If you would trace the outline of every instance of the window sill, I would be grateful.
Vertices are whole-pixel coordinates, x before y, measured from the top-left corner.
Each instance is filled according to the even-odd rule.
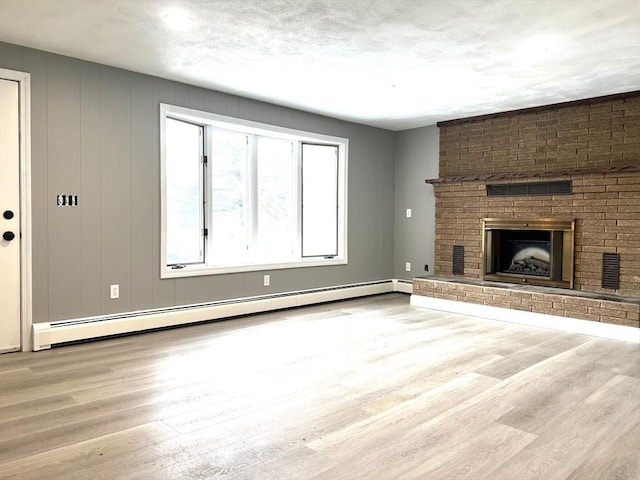
[[[306,260],[279,263],[253,264],[233,266],[215,266],[189,265],[180,269],[171,269],[164,266],[161,269],[161,279],[201,276],[246,272],[252,272],[272,270],[301,268],[310,267],[318,267],[344,265],[348,263],[346,258],[336,258],[330,259]]]

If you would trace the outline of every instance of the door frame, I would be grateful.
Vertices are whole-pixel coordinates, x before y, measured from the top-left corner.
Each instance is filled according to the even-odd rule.
[[[17,81],[19,85],[19,142],[20,210],[20,300],[21,322],[21,351],[29,351],[33,350],[32,341],[32,240],[31,225],[32,221],[31,200],[31,98],[30,73],[0,68],[0,78],[7,80]]]

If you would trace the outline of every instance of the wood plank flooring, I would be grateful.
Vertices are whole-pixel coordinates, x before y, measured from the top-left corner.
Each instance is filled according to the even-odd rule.
[[[640,349],[638,345],[413,308],[404,294],[390,294],[63,347],[36,353],[0,355],[0,479],[242,479],[385,480],[438,479],[543,480],[640,479]]]

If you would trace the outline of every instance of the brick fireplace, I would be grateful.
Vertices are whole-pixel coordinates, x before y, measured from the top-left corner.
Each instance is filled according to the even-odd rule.
[[[414,293],[439,297],[632,326],[640,327],[640,91],[630,93],[440,123],[440,143],[439,178],[426,180],[433,185],[436,199],[435,277],[424,277],[426,282],[446,278],[448,285],[414,284]],[[567,278],[566,267],[555,265],[555,273],[544,273],[545,279],[537,289],[513,295],[514,289],[488,291],[495,285],[485,282],[495,273],[483,253],[483,245],[488,241],[497,242],[500,236],[486,234],[486,218],[527,223],[549,219],[571,225],[572,257],[571,278]],[[532,235],[528,242],[533,249],[538,238],[551,256],[561,248],[567,248],[558,233],[555,240],[542,235]],[[615,284],[602,282],[606,255],[616,259]],[[602,301],[625,307],[614,316],[606,315]],[[531,279],[515,273],[514,283]],[[535,295],[560,295],[556,298],[547,297],[535,299]],[[509,241],[516,244],[521,237],[513,236]],[[471,287],[474,279],[479,290]],[[558,282],[550,281],[553,274]]]

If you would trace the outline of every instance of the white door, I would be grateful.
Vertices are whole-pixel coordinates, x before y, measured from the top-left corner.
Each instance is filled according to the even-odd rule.
[[[0,353],[20,350],[21,346],[20,270],[20,167],[19,148],[20,144],[19,131],[19,82],[10,80],[0,79]]]

